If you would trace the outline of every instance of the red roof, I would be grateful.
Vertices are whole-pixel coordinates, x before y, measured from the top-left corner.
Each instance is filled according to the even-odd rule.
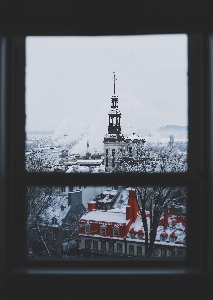
[[[160,236],[164,236],[167,237],[168,235],[164,230],[160,235]]]

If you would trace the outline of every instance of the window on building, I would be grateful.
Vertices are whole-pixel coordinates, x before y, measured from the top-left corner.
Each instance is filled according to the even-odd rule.
[[[121,243],[117,243],[117,251],[118,253],[122,253],[122,244]]]
[[[100,227],[100,234],[102,235],[106,235],[106,227]]]
[[[57,239],[57,234],[55,230],[53,230],[52,233],[52,239],[55,240]]]
[[[134,232],[130,232],[129,235],[130,238],[133,239],[135,238],[135,236]]]
[[[85,233],[89,233],[90,231],[90,227],[91,226],[87,225],[85,227]]]
[[[114,242],[109,242],[109,250],[110,252],[114,252]]]
[[[129,253],[130,255],[134,255],[134,245],[129,245]]]
[[[112,155],[114,158],[115,154],[115,149],[112,149]]]
[[[106,251],[106,242],[105,241],[101,241],[101,249],[102,251]]]
[[[106,157],[106,164],[105,164],[107,168],[108,166],[108,157]]]
[[[137,254],[138,256],[142,256],[142,247],[141,246],[137,246]]]
[[[118,236],[119,234],[119,229],[116,228],[116,230],[114,227],[113,232],[113,236]]]
[[[85,239],[85,249],[90,249],[91,247],[91,240],[89,239]]]
[[[137,235],[138,239],[142,240],[143,236],[141,233],[138,233]]]
[[[108,155],[108,149],[106,149],[106,155]]]
[[[159,257],[161,256],[160,253],[161,252],[160,249],[154,249],[153,252],[153,257],[156,257],[154,258]]]
[[[166,258],[167,256],[167,250],[165,249],[161,249],[161,256],[162,258]]]
[[[112,167],[115,167],[115,158],[112,158]]]
[[[52,225],[58,224],[57,223],[57,218],[53,217],[52,220]]]
[[[166,236],[161,235],[160,238],[161,243],[162,242],[166,242]]]
[[[171,243],[175,243],[175,237],[170,237],[170,241]]]
[[[93,250],[98,250],[98,241],[93,240]]]

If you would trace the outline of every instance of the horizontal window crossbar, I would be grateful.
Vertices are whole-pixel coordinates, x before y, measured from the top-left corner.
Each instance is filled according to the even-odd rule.
[[[110,174],[76,174],[54,173],[25,173],[25,184],[34,186],[39,185],[70,185],[72,182],[72,185],[89,185],[93,186],[114,185],[132,186],[151,185],[178,186],[176,185],[187,186],[193,184],[197,181],[195,178],[193,178],[186,173],[158,174],[143,174],[145,173],[138,174],[134,173]]]

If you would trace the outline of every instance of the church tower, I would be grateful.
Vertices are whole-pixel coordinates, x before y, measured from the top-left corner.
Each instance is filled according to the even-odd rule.
[[[120,111],[118,108],[118,96],[116,96],[115,91],[115,83],[116,81],[115,72],[113,72],[114,76],[113,75],[114,83],[114,93],[112,97],[111,98],[111,108],[108,114],[109,120],[108,130],[108,134],[105,135],[104,140],[104,155],[105,171],[108,172],[112,172],[116,166],[115,165],[115,156],[118,150],[120,151],[124,151],[125,147],[124,137],[121,133],[121,124],[120,126],[121,115]]]

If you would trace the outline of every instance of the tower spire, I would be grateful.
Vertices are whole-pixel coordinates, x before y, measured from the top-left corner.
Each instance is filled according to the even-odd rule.
[[[115,82],[117,79],[115,77],[115,71],[113,72],[114,76],[114,96],[115,94]]]

